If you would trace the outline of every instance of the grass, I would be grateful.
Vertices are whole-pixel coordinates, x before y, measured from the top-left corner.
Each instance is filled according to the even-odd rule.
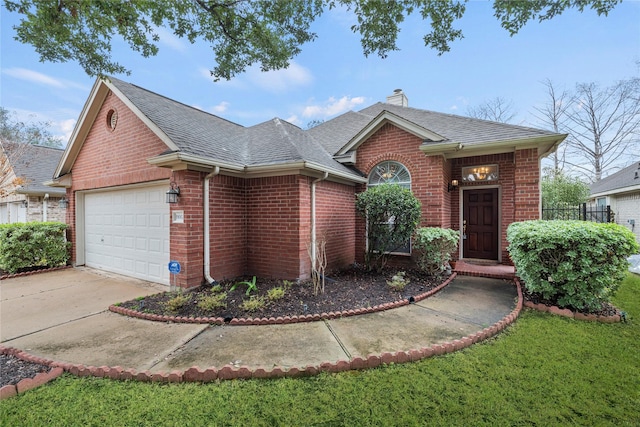
[[[205,384],[157,384],[113,381],[95,378],[78,378],[65,375],[47,385],[1,402],[0,417],[5,425],[28,426],[50,425],[63,426],[157,426],[313,426],[466,425],[483,426],[542,425],[634,426],[640,424],[640,277],[628,275],[613,303],[628,313],[628,323],[606,324],[583,322],[525,309],[516,323],[494,339],[459,352],[414,363],[299,379],[234,381]]]

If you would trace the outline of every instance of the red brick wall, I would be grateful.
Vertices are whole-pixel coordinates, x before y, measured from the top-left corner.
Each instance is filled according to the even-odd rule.
[[[150,165],[146,160],[167,150],[167,146],[118,98],[111,93],[107,97],[95,121],[73,166],[73,191],[114,186],[165,179],[171,175],[171,171]],[[118,112],[118,119],[116,129],[111,131],[107,124],[107,113],[113,108]]]
[[[513,160],[513,153],[505,153],[504,154],[477,156],[452,160],[452,179],[458,179],[460,186],[458,189],[452,191],[451,210],[451,220],[452,228],[456,230],[460,230],[461,195],[463,190],[475,187],[491,185],[495,185],[499,186],[499,197],[501,197],[499,204],[501,222],[499,230],[500,234],[500,251],[502,260],[508,260],[506,233],[507,225],[513,222],[514,214],[514,188],[513,183],[515,168]],[[499,169],[499,180],[492,182],[463,183],[461,178],[462,172],[462,167],[485,165],[487,164],[497,164]],[[459,252],[456,252],[455,257],[457,260]]]
[[[540,170],[538,157],[536,148],[533,149],[519,150],[515,152],[515,163],[517,172],[515,176],[515,221],[522,221],[535,219],[539,219],[541,211],[540,192]]]
[[[172,175],[170,170],[158,168],[147,163],[146,159],[158,155],[167,149],[166,145],[118,98],[110,93],[105,100],[74,164],[72,174],[72,188],[67,190],[68,205],[66,219],[70,227],[69,236],[72,243],[72,262],[76,262],[76,218],[75,195],[76,191],[167,179]],[[107,113],[112,109],[117,109],[118,119],[116,129],[112,131],[107,124]]]
[[[308,183],[306,178],[298,175],[289,175],[274,177],[246,179],[247,245],[247,274],[286,279],[294,279],[300,277],[301,267],[307,257],[304,241],[301,242],[301,235],[308,236],[308,220],[306,233],[301,227],[301,214],[307,219],[309,214],[308,191]]]
[[[450,226],[451,215],[449,204],[451,195],[447,191],[447,182],[450,182],[451,164],[441,156],[425,156],[419,149],[423,140],[391,124],[386,124],[357,149],[357,157],[356,168],[369,175],[374,166],[385,160],[397,161],[402,164],[409,170],[411,177],[411,189],[413,193],[421,202],[422,206],[421,227],[431,226],[446,227]],[[356,230],[356,254],[358,261],[362,262],[365,249],[365,228],[364,219],[358,216]],[[358,186],[358,192],[366,190],[366,186]]]
[[[240,178],[219,175],[211,179],[210,186],[210,223],[211,255],[210,260],[212,277],[217,280],[237,277],[247,274],[247,213],[245,199],[246,194],[245,180]]]
[[[180,196],[177,203],[170,205],[171,212],[178,210],[184,211],[184,223],[171,223],[170,228],[170,258],[181,263],[181,273],[176,276],[178,286],[189,288],[198,286],[203,283],[204,247],[203,231],[204,217],[203,192],[203,181],[205,174],[201,172],[183,170],[174,172],[172,180],[180,187]]]
[[[316,184],[316,235],[318,240],[326,238],[326,253],[328,261],[326,271],[330,272],[344,268],[355,262],[356,219],[355,204],[355,187],[327,181],[323,181]]]

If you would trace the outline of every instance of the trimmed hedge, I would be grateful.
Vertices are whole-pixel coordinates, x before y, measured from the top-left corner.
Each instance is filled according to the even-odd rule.
[[[557,301],[559,306],[579,309],[598,310],[603,302],[609,302],[624,278],[628,267],[627,256],[638,252],[639,248],[634,236],[627,228],[614,224],[604,224],[582,221],[526,221],[511,224],[507,230],[508,250],[516,268],[518,276],[523,279],[525,286],[529,291],[541,294],[543,298]]]
[[[0,224],[0,269],[7,271],[12,274],[24,268],[37,267],[53,267],[65,265],[69,259],[71,244],[66,241],[67,224],[56,222],[33,222],[29,223]]]
[[[430,273],[441,273],[445,271],[450,267],[451,253],[455,251],[458,246],[460,235],[456,230],[434,227],[424,227],[418,229],[414,235],[413,246],[417,254],[416,264],[423,270]]]

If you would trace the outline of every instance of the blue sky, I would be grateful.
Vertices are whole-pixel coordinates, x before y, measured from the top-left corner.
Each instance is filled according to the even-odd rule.
[[[513,102],[517,115],[513,122],[535,127],[534,107],[544,105],[546,90],[540,82],[549,77],[558,88],[572,89],[576,83],[597,82],[605,86],[619,80],[638,75],[640,59],[640,1],[626,1],[617,7],[606,17],[598,17],[591,9],[582,13],[571,11],[544,23],[531,22],[512,38],[500,26],[489,3],[473,1],[467,5],[465,17],[457,23],[466,37],[452,44],[451,51],[441,56],[423,46],[422,38],[427,24],[417,16],[411,17],[403,24],[398,44],[401,49],[382,60],[376,56],[364,58],[358,36],[349,30],[355,18],[346,11],[334,10],[326,13],[312,26],[318,35],[317,40],[306,45],[287,70],[262,73],[255,67],[229,81],[213,83],[208,70],[213,68],[215,58],[205,43],[192,45],[161,30],[160,55],[145,59],[130,51],[123,45],[114,45],[114,57],[133,73],[116,77],[243,125],[253,125],[277,116],[304,128],[313,120],[325,120],[349,110],[358,110],[385,99],[397,88],[403,89],[412,107],[465,115],[468,109],[498,96]],[[88,96],[94,81],[75,63],[41,63],[33,48],[14,41],[12,25],[18,23],[18,16],[1,9],[0,106],[18,113],[19,118],[51,122],[54,134],[68,138]]]

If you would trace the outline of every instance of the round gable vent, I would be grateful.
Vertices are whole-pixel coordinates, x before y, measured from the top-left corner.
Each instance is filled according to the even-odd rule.
[[[115,130],[117,123],[118,118],[118,114],[116,110],[112,109],[107,113],[106,122],[107,126],[111,131]]]

